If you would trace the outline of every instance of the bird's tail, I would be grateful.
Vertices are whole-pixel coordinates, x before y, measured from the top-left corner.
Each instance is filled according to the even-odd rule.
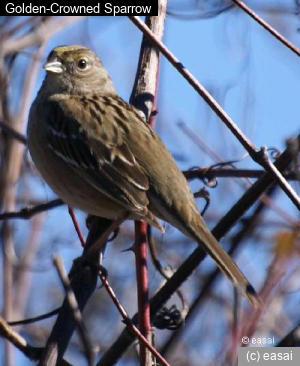
[[[249,300],[252,305],[257,306],[261,306],[261,300],[253,287],[246,278],[236,264],[231,258],[223,249],[215,238],[206,226],[204,222],[199,215],[193,225],[193,233],[189,233],[205,251],[213,258],[220,269],[229,279],[238,290]]]

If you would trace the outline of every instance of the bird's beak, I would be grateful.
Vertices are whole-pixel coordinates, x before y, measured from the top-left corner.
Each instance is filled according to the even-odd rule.
[[[63,71],[63,67],[61,62],[56,60],[54,61],[50,61],[46,63],[43,67],[46,71],[52,73],[57,74],[61,74]]]

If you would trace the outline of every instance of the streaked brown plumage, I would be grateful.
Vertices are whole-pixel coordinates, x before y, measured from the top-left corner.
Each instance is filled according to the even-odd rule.
[[[97,56],[90,50],[81,46],[62,46],[54,49],[50,54],[45,68],[47,75],[30,112],[28,130],[28,143],[31,156],[43,178],[58,195],[69,205],[98,216],[115,219],[129,211],[131,219],[144,219],[150,224],[163,230],[157,218],[161,218],[176,227],[186,235],[197,241],[216,262],[237,288],[253,302],[257,299],[253,288],[232,260],[221,247],[207,228],[197,209],[194,199],[186,180],[160,138],[156,134],[143,120],[135,108],[122,100],[117,94],[107,73]]]

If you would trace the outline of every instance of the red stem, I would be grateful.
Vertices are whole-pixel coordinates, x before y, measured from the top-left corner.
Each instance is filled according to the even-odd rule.
[[[68,207],[68,210],[72,220],[73,224],[78,236],[82,246],[83,248],[85,245],[85,241],[80,229],[79,225],[74,212],[72,208],[70,207]]]
[[[150,307],[148,292],[148,279],[147,256],[147,244],[146,240],[147,226],[146,222],[142,221],[135,221],[135,254],[136,264],[137,282],[138,304],[139,327],[140,331],[145,338],[149,341],[149,337],[151,337]],[[145,345],[140,341],[140,365],[143,366],[147,364],[147,354]]]

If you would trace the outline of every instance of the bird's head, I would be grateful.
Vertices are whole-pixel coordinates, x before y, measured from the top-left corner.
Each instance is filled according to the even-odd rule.
[[[72,46],[60,46],[53,49],[50,53],[44,66],[47,73],[45,81],[48,84],[57,92],[67,92],[73,94],[77,94],[95,92],[107,94],[108,93],[116,93],[112,82],[106,70],[97,56],[93,51],[83,46],[77,45]]]

